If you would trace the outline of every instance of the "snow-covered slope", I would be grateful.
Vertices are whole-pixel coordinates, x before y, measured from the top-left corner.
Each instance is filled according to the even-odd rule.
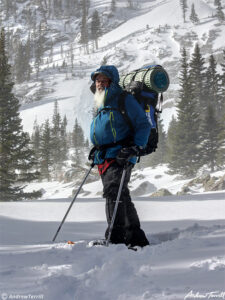
[[[155,192],[163,188],[169,191],[172,195],[176,195],[182,192],[183,187],[191,181],[191,179],[180,179],[177,174],[172,175],[168,174],[168,167],[165,165],[160,165],[156,168],[149,168],[139,169],[137,164],[133,170],[129,186],[132,196],[140,196],[148,198]],[[73,180],[68,182],[63,181],[37,182],[30,183],[25,189],[26,192],[31,192],[34,190],[41,190],[43,195],[41,199],[49,199],[68,198],[74,195],[81,183],[82,177],[77,180]],[[95,176],[93,180],[84,184],[79,194],[79,198],[101,198],[103,188],[101,180],[99,176]],[[203,186],[203,185],[198,182],[197,184],[192,184],[189,189],[190,190],[184,193],[198,194],[203,192],[207,192]],[[209,179],[216,178],[216,180],[220,180],[224,174],[224,170],[223,170],[208,174]],[[99,172],[95,169],[93,175]],[[202,179],[204,182],[204,175],[202,175]]]
[[[72,129],[76,117],[84,129],[87,138],[89,134],[89,127],[91,119],[92,95],[89,90],[90,82],[90,73],[100,65],[105,58],[107,64],[115,64],[121,73],[135,69],[147,64],[156,63],[161,64],[168,70],[171,80],[171,87],[165,94],[165,112],[162,117],[166,130],[173,114],[175,114],[174,105],[177,100],[177,96],[180,52],[182,47],[186,46],[189,54],[192,53],[195,43],[198,42],[205,58],[213,53],[220,64],[221,55],[224,45],[225,25],[219,23],[215,16],[216,8],[212,0],[198,0],[194,2],[196,12],[200,20],[198,25],[192,24],[189,19],[192,1],[187,1],[188,8],[186,14],[186,20],[184,24],[182,12],[179,1],[175,0],[149,1],[134,2],[135,9],[128,9],[126,1],[117,1],[117,11],[110,15],[110,1],[97,1],[91,0],[90,15],[96,8],[101,14],[101,20],[104,25],[105,34],[99,39],[99,49],[95,50],[91,41],[88,54],[78,42],[79,36],[79,28],[77,20],[70,20],[70,26],[73,33],[63,27],[68,20],[47,20],[48,32],[48,38],[55,40],[52,61],[48,62],[50,51],[46,51],[40,77],[42,83],[35,81],[35,75],[30,84],[17,85],[15,90],[21,97],[21,114],[25,131],[32,132],[34,119],[40,124],[53,113],[53,103],[57,98],[59,102],[60,114],[66,114],[68,119],[68,131]],[[34,103],[37,91],[45,86],[46,92],[40,101]],[[67,68],[59,72],[53,65],[62,65],[64,60],[67,64]],[[72,46],[74,58],[74,64],[72,70],[70,54]],[[26,36],[26,29],[21,23],[20,29]],[[12,19],[8,25],[16,29]],[[60,54],[60,47],[64,48],[64,55]],[[33,102],[31,106],[26,104]],[[58,41],[62,37],[62,41]]]

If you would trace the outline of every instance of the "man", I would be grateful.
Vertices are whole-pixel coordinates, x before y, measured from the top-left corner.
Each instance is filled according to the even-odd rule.
[[[109,233],[109,227],[113,213],[116,199],[121,179],[123,168],[126,167],[126,173],[116,217],[110,240],[113,244],[123,243],[129,246],[139,246],[143,247],[149,244],[144,232],[140,227],[140,222],[134,204],[132,203],[128,187],[132,168],[136,162],[136,158],[141,148],[145,147],[150,133],[151,128],[144,111],[132,95],[127,94],[125,100],[125,106],[127,113],[132,121],[133,131],[130,128],[118,108],[118,102],[123,91],[119,85],[119,75],[116,66],[102,66],[90,75],[93,82],[91,89],[94,93],[94,98],[98,111],[97,115],[92,122],[91,127],[91,140],[94,145],[94,155],[91,156],[95,163],[98,167],[103,185],[103,197],[106,198],[106,212],[108,227],[105,233],[106,240]]]

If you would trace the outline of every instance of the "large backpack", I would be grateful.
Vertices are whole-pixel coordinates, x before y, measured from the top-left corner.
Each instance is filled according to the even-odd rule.
[[[158,114],[162,112],[163,92],[166,91],[169,85],[169,77],[167,73],[163,67],[159,65],[152,65],[133,71],[125,75],[121,76],[119,84],[123,88],[123,92],[119,98],[118,103],[118,109],[121,114],[129,127],[133,132],[133,127],[132,122],[129,117],[126,111],[125,106],[125,98],[128,93],[132,94],[142,107],[145,111],[147,118],[151,125],[151,131],[146,147],[140,152],[140,156],[144,156],[156,151],[159,137],[158,136],[158,123],[157,125]],[[128,137],[121,141],[100,146],[94,146],[91,150],[89,155],[89,159],[93,159],[93,157],[95,150],[99,150],[103,152],[103,157],[106,149],[112,147],[116,145],[121,145],[124,147],[129,146],[132,141],[130,137]],[[90,88],[93,93],[95,93],[96,87],[94,82]],[[108,110],[106,107],[101,110]],[[160,92],[162,94],[159,96]],[[98,114],[101,112],[100,110]]]
[[[140,104],[145,111],[148,120],[151,125],[151,131],[146,147],[140,152],[140,156],[144,156],[156,151],[158,143],[159,138],[158,131],[158,114],[162,112],[163,92],[167,90],[169,86],[169,77],[167,73],[163,67],[159,65],[151,65],[144,68],[133,71],[121,77],[120,84],[124,91],[120,96],[118,106],[121,113],[129,127],[133,132],[133,126],[131,121],[126,111],[125,106],[125,100],[127,93],[131,93]],[[161,94],[159,98],[159,93]]]

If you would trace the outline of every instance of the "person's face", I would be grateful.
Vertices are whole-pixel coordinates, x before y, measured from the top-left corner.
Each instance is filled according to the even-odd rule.
[[[98,74],[100,75],[97,75],[95,83],[96,83],[96,89],[100,91],[105,90],[106,87],[107,89],[110,85],[110,81],[111,82],[109,78],[103,74]]]

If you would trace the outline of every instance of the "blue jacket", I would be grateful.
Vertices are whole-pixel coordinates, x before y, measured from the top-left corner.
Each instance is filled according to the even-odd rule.
[[[90,75],[93,81],[95,79],[95,75],[102,73],[109,77],[112,81],[109,88],[105,90],[106,96],[104,107],[107,110],[102,110],[103,107],[99,108],[97,116],[93,120],[91,125],[90,136],[92,143],[96,146],[100,146],[117,142],[126,138],[132,135],[134,144],[143,148],[147,143],[151,128],[151,126],[147,118],[144,110],[137,101],[131,94],[128,94],[125,99],[125,107],[128,115],[133,125],[134,131],[133,133],[118,109],[118,100],[122,92],[122,89],[119,85],[119,75],[115,66],[102,66]],[[97,164],[102,164],[106,158],[115,158],[122,147],[120,144],[106,149],[105,153],[96,149],[94,163]],[[131,159],[132,164],[136,162],[136,157]]]

